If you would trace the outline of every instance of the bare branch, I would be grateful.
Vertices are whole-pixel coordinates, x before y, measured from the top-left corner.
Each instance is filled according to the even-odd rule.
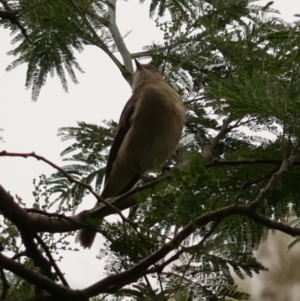
[[[8,20],[13,24],[17,26],[20,30],[23,35],[29,44],[32,44],[32,42],[28,35],[26,30],[19,20],[19,13],[17,10],[13,10],[7,2],[6,0],[0,0],[0,1],[5,9],[5,11],[1,10],[0,11],[0,18]]]
[[[74,183],[84,187],[85,188],[94,195],[97,200],[99,203],[103,203],[107,206],[111,208],[114,212],[115,213],[119,214],[119,215],[123,221],[132,224],[132,222],[125,217],[120,210],[111,203],[110,203],[103,199],[100,195],[95,192],[91,186],[75,179],[60,167],[55,164],[47,159],[34,153],[35,152],[29,153],[15,153],[3,151],[1,153],[0,151],[0,156],[21,157],[25,158],[32,157],[44,162],[56,169],[60,172],[68,179],[70,183]],[[93,208],[92,212],[96,211]]]
[[[300,229],[291,227],[282,223],[270,219],[256,212],[252,205],[236,205],[235,204],[206,213],[192,221],[177,234],[174,238],[164,245],[158,250],[150,255],[134,267],[122,273],[110,276],[94,284],[83,291],[88,297],[96,296],[100,293],[111,293],[132,282],[145,275],[149,267],[165,257],[170,252],[178,248],[183,240],[185,239],[198,228],[210,222],[220,220],[230,216],[239,214],[247,216],[248,218],[265,226],[271,229],[276,229],[293,236],[300,235]],[[7,269],[22,277],[29,282],[34,284],[38,283],[39,286],[51,293],[55,289],[57,292],[57,284],[51,280],[38,273],[32,271],[11,259],[1,256],[0,257],[0,267]],[[21,221],[26,223],[28,225],[35,225],[32,222],[34,216],[31,216],[25,211],[30,218],[23,220],[23,216],[21,213]],[[2,206],[2,194],[4,190],[0,188],[0,203]],[[13,203],[13,201],[11,196],[7,194],[5,198],[10,198]],[[64,291],[64,296],[70,291]],[[4,213],[5,217],[7,214],[7,208]],[[18,217],[18,212],[14,211]],[[68,223],[72,224],[69,220]]]
[[[56,283],[52,280],[47,277],[43,276],[43,275],[28,268],[22,264],[15,261],[15,260],[11,259],[0,253],[0,267],[4,269],[8,270],[21,277],[30,283],[39,287],[48,292],[53,296],[57,297],[59,300],[64,299],[64,300],[85,301],[87,300],[87,298],[82,291],[76,290],[72,290],[66,287],[60,285]]]
[[[16,260],[24,256],[27,256],[27,251],[23,251],[21,252],[16,254],[10,259]]]
[[[252,207],[257,207],[260,203],[261,205],[262,201],[266,198],[267,193],[271,191],[274,187],[276,183],[277,183],[279,179],[287,170],[289,166],[293,163],[293,159],[291,157],[290,159],[286,159],[282,161],[282,165],[281,166],[277,172],[273,173],[273,175],[265,188],[260,191],[259,195],[251,204]]]
[[[80,9],[75,1],[71,0],[69,0],[69,1],[73,7],[75,9],[82,19],[84,23],[90,31],[94,39],[94,45],[99,47],[100,48],[106,53],[119,69],[121,71],[123,75],[127,73],[126,69],[124,67],[121,63],[112,52],[111,52],[107,46],[101,39],[98,35],[94,28],[86,17],[85,13]]]
[[[56,278],[54,276],[51,272],[51,266],[47,259],[45,258],[39,250],[34,242],[33,238],[35,234],[36,233],[31,230],[33,229],[27,229],[23,227],[18,227],[20,226],[16,225],[18,228],[21,234],[22,241],[25,245],[26,251],[27,256],[31,258],[34,263],[36,267],[39,267],[42,274],[48,277],[53,280]]]
[[[209,168],[216,166],[233,166],[246,165],[259,164],[264,165],[262,164],[271,165],[275,165],[280,164],[282,163],[282,159],[259,159],[239,160],[221,160],[213,159],[212,161],[206,164],[206,167]],[[292,165],[299,165],[300,167],[300,162],[298,161],[293,161]]]
[[[179,259],[182,254],[188,251],[190,251],[194,249],[198,249],[202,247],[207,239],[212,235],[215,230],[217,226],[220,222],[222,220],[217,220],[219,221],[216,221],[207,233],[206,233],[198,244],[187,247],[184,247],[174,255],[172,256],[167,260],[163,263],[155,267],[156,268],[149,269],[145,272],[148,274],[157,273],[161,273],[166,266],[178,259]]]
[[[231,129],[229,126],[231,122],[235,120],[236,119],[232,116],[230,116],[223,120],[223,124],[218,134],[213,138],[210,141],[204,148],[201,154],[205,161],[207,161],[207,162],[213,159],[212,150],[214,149],[221,139],[223,139],[226,135]]]
[[[270,219],[256,212],[251,205],[237,205],[233,204],[204,214],[192,221],[179,232],[174,238],[164,245],[158,250],[147,257],[132,268],[118,274],[111,275],[104,279],[83,290],[89,297],[95,296],[101,293],[112,293],[124,286],[138,279],[144,275],[149,267],[165,257],[168,254],[179,247],[182,242],[198,228],[210,222],[219,220],[230,216],[239,214],[246,216],[250,219],[263,225],[270,229],[276,229],[293,236],[300,235],[300,228],[294,228],[279,222]]]
[[[69,287],[69,285],[59,268],[53,258],[51,253],[49,249],[45,243],[42,239],[37,233],[35,237],[44,250],[48,258],[56,273],[62,282],[66,287]]]
[[[109,17],[109,21],[107,25],[107,29],[108,28],[120,54],[123,60],[123,62],[125,66],[125,71],[127,72],[122,72],[122,73],[124,77],[130,85],[131,87],[133,80],[133,73],[132,58],[130,53],[122,37],[116,22],[116,0],[108,0],[110,4],[108,5],[107,6]]]

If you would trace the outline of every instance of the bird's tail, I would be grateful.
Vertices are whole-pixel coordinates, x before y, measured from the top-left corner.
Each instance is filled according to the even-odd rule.
[[[97,233],[91,229],[88,229],[84,228],[86,229],[81,229],[77,234],[75,240],[76,244],[77,243],[79,242],[84,249],[87,248],[91,248],[92,245],[94,241],[95,237]]]

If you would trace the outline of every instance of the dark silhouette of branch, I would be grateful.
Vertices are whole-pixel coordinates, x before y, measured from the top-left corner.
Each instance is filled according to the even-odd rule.
[[[201,154],[204,160],[207,162],[211,161],[213,158],[212,151],[217,145],[226,135],[232,128],[238,126],[238,124],[234,125],[235,126],[230,127],[230,123],[236,119],[232,116],[230,116],[223,120],[223,123],[219,132],[215,137],[211,139],[209,143],[207,143],[203,150]]]
[[[147,271],[149,267],[165,257],[169,253],[173,250],[177,249],[184,240],[195,231],[196,228],[203,226],[209,222],[220,220],[230,216],[239,214],[246,216],[250,219],[263,225],[270,229],[276,229],[293,236],[300,235],[300,228],[294,228],[277,221],[268,218],[258,213],[252,205],[239,205],[233,204],[204,214],[192,221],[186,226],[171,240],[155,252],[151,254],[134,267],[124,272],[109,276],[104,279],[83,290],[83,293],[88,297],[92,297],[102,293],[112,293],[124,286],[134,281],[148,273]],[[52,294],[53,291],[57,292],[57,286],[61,289],[63,288],[50,279],[36,272],[31,271],[13,260],[0,255],[0,267],[7,269],[22,277],[29,282],[34,284],[38,283],[41,288]],[[74,293],[74,291],[64,290],[62,294],[66,297],[70,292]],[[261,200],[261,194],[257,199],[257,200]],[[278,176],[274,178],[278,181]],[[0,202],[1,207],[2,202]]]
[[[259,159],[239,160],[223,160],[213,159],[212,161],[206,164],[207,169],[208,168],[222,166],[232,166],[247,165],[260,164],[275,165],[280,164],[282,163],[282,159]],[[299,165],[300,167],[300,162],[295,160],[292,164],[295,165]]]
[[[179,259],[182,254],[188,251],[190,252],[190,251],[194,249],[198,249],[202,247],[207,239],[212,235],[215,230],[217,226],[220,222],[222,220],[217,220],[210,229],[203,237],[199,243],[195,245],[187,247],[184,247],[174,255],[172,256],[167,260],[163,263],[159,265],[154,268],[149,269],[145,272],[148,274],[157,273],[161,273],[166,266],[178,259]]]
[[[27,252],[26,251],[22,251],[22,252],[16,254],[10,259],[16,260],[24,256],[27,256]]]
[[[210,222],[222,219],[234,215],[242,215],[246,216],[250,219],[263,225],[270,229],[276,229],[293,236],[296,236],[300,234],[300,228],[294,228],[266,217],[260,214],[250,205],[237,205],[233,204],[204,214],[189,223],[171,240],[155,252],[150,255],[129,270],[117,274],[111,275],[104,279],[83,290],[89,297],[95,296],[101,293],[112,293],[124,286],[135,281],[146,274],[149,267],[165,257],[168,254],[179,247],[182,242],[198,228]]]
[[[0,10],[0,18],[8,20],[13,24],[17,26],[20,30],[23,35],[29,44],[32,44],[32,42],[27,33],[27,31],[24,26],[23,26],[19,20],[19,12],[16,10],[12,9],[9,5],[6,0],[0,0],[0,1],[5,9],[6,10]]]
[[[27,210],[20,207],[6,191],[0,185],[0,209],[3,215],[16,225],[20,232],[26,248],[27,255],[32,258],[36,266],[40,267],[48,277],[36,272],[32,271],[21,264],[3,255],[0,256],[0,268],[7,269],[16,274],[22,277],[27,281],[50,293],[53,296],[65,296],[66,299],[79,300],[95,296],[101,293],[112,293],[148,274],[157,271],[148,267],[154,265],[172,251],[181,247],[181,243],[198,228],[203,226],[210,222],[215,222],[215,226],[204,236],[198,247],[201,247],[205,241],[213,232],[215,227],[221,219],[237,214],[246,216],[250,219],[265,226],[270,229],[276,229],[293,236],[300,235],[300,228],[294,228],[277,221],[264,216],[257,212],[258,207],[265,198],[268,192],[272,190],[281,177],[284,175],[288,168],[296,159],[296,157],[283,160],[281,165],[277,172],[273,173],[272,177],[264,188],[253,202],[247,205],[241,205],[233,204],[201,215],[189,223],[179,232],[159,249],[145,258],[139,263],[126,271],[116,274],[111,275],[101,280],[86,288],[80,292],[72,290],[67,287],[63,287],[48,278],[50,276],[51,264],[41,254],[34,243],[33,238],[36,232],[40,231],[55,232],[65,232],[83,228],[81,223],[92,211],[82,212],[76,216],[63,218],[62,216],[57,217],[49,216],[49,212],[46,217],[36,213],[31,215]],[[167,175],[157,179],[153,182],[148,183],[143,186],[138,187],[124,195],[110,201],[117,205],[141,189],[149,188],[169,176]],[[181,253],[184,248],[179,251],[164,264],[158,267],[162,272],[164,267],[174,261]],[[29,156],[35,157],[46,162],[56,168],[55,164],[34,154],[29,154]],[[0,156],[9,154],[1,152]],[[27,154],[21,154],[21,156],[27,156]],[[102,208],[98,208],[95,210],[102,210]],[[191,249],[187,249],[184,251],[191,251]],[[109,210],[113,210],[111,206]]]
[[[42,274],[28,268],[24,265],[15,261],[15,260],[11,259],[0,253],[0,267],[4,269],[8,270],[21,277],[30,283],[39,287],[46,291],[48,291],[52,296],[56,297],[60,300],[62,299],[67,300],[71,300],[86,301],[87,299],[83,292],[78,290],[73,290],[64,286],[59,285],[52,280]]]
[[[111,275],[104,279],[83,290],[83,293],[90,297],[96,296],[101,293],[111,293],[116,291],[125,285],[134,281],[146,274],[149,267],[165,257],[171,251],[179,247],[182,241],[195,231],[195,229],[208,223],[209,222],[220,220],[230,216],[239,214],[247,216],[248,218],[265,226],[270,229],[276,229],[293,236],[300,235],[300,228],[294,228],[292,227],[268,218],[260,214],[250,205],[237,205],[233,204],[204,214],[192,221],[179,232],[174,238],[164,245],[158,250],[147,257],[133,268],[119,274]],[[46,277],[25,267],[21,264],[17,263],[13,260],[0,255],[0,267],[7,269],[22,277],[29,282],[34,284],[39,283],[39,286],[52,294],[52,291],[57,289],[57,285],[61,290],[62,287]],[[64,296],[70,291],[63,291]],[[16,265],[12,265],[13,261]]]
[[[9,283],[8,282],[4,271],[3,270],[2,268],[0,271],[0,272],[2,283],[2,293],[1,300],[4,300],[6,298],[6,294],[9,287]]]
[[[39,209],[31,208],[26,208],[26,211],[29,213],[33,213],[46,216],[52,218],[64,219],[72,223],[74,223],[76,224],[81,222],[77,221],[71,217],[67,216],[66,216],[63,214],[47,212]],[[94,229],[94,228],[92,225],[91,227]],[[84,224],[83,222],[82,224]]]
[[[56,273],[60,279],[63,284],[67,287],[70,287],[68,283],[60,270],[58,266],[53,258],[51,253],[49,249],[45,243],[42,239],[37,233],[35,236],[35,238],[42,247],[45,252],[47,256],[49,261],[53,267]]]
[[[37,232],[45,231],[52,232],[66,232],[79,229],[88,225],[82,222],[85,220],[91,215],[96,212],[100,212],[103,218],[111,214],[117,213],[121,217],[123,221],[131,225],[135,230],[136,224],[125,217],[121,211],[130,207],[137,203],[133,195],[137,192],[147,189],[156,185],[156,184],[169,177],[169,175],[164,175],[157,178],[151,182],[147,183],[144,185],[136,188],[119,197],[108,200],[104,200],[94,191],[90,185],[81,182],[75,179],[57,165],[45,158],[34,153],[14,153],[3,151],[0,152],[0,156],[22,157],[24,158],[33,157],[46,163],[59,171],[68,179],[70,183],[74,183],[83,186],[92,193],[101,204],[96,208],[89,211],[84,211],[75,216],[71,217],[60,215],[59,217],[55,214],[51,214],[51,222],[52,226],[55,226],[55,229],[49,231],[49,230],[40,229],[35,227]],[[35,216],[32,221],[38,218],[40,226],[41,226],[43,222],[49,224],[49,219],[45,220],[42,216]],[[68,224],[60,219],[68,220],[74,223],[72,225]],[[42,214],[50,216],[47,212]],[[16,202],[14,206],[18,206]],[[54,220],[53,217],[58,217]],[[97,229],[94,226],[93,229]],[[98,213],[97,216],[100,216]]]
[[[34,241],[35,232],[28,230],[23,228],[22,232],[20,230],[22,241],[24,244],[26,249],[26,253],[29,258],[31,258],[34,263],[35,266],[39,268],[42,274],[54,280],[55,278],[53,274],[51,272],[51,265],[48,261],[42,254],[37,247]],[[21,229],[17,226],[19,230]]]
[[[287,172],[288,167],[293,163],[294,159],[292,158],[288,159],[283,160],[281,165],[278,171],[274,173],[273,174],[266,187],[260,191],[259,195],[251,204],[252,207],[257,207],[265,198],[267,194],[268,193],[273,189],[275,185],[278,181],[281,176],[283,176],[283,174]]]
[[[107,206],[114,210],[114,213],[120,214],[119,215],[123,221],[128,223],[134,226],[131,221],[126,218],[119,209],[112,204],[112,203],[108,202],[101,197],[100,195],[95,192],[91,186],[75,179],[60,167],[55,164],[47,159],[34,153],[35,152],[29,153],[15,153],[3,151],[1,152],[0,153],[0,157],[2,156],[17,157],[21,157],[25,158],[32,157],[44,162],[56,169],[60,172],[68,179],[70,183],[74,183],[79,185],[85,188],[94,195],[97,200],[99,203],[103,203]],[[95,210],[96,209],[91,210],[94,212]]]

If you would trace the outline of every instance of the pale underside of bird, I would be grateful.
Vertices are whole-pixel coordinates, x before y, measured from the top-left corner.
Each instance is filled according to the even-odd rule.
[[[101,195],[104,199],[118,196],[132,189],[144,173],[162,164],[171,156],[180,140],[185,120],[185,112],[183,102],[178,93],[163,79],[162,75],[155,67],[150,64],[141,64],[135,60],[137,68],[134,77],[132,88],[133,92],[131,97],[127,102],[121,114],[119,122],[109,154],[106,169],[104,188]],[[80,242],[84,248],[90,248],[95,238],[96,232],[86,228],[79,231],[76,238],[76,242]],[[97,218],[96,214],[91,214],[91,218]]]

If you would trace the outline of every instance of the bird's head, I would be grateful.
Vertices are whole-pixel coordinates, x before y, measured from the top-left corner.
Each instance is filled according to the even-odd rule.
[[[133,90],[138,87],[138,86],[147,84],[148,82],[152,82],[159,81],[163,80],[162,73],[156,68],[153,65],[149,64],[142,64],[135,60],[136,67],[136,71],[134,76],[133,83],[132,88],[133,86]]]

